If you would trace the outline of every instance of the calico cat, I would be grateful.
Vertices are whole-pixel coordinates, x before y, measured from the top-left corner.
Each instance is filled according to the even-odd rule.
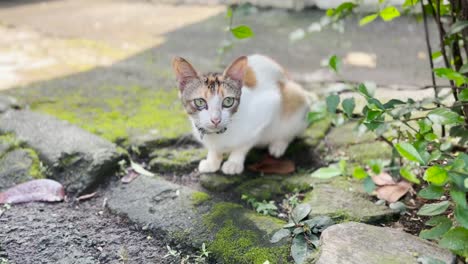
[[[203,173],[219,171],[220,166],[224,174],[238,174],[243,171],[245,158],[250,149],[254,147],[268,147],[269,153],[276,158],[283,155],[291,141],[305,130],[307,126],[306,116],[309,109],[309,101],[306,93],[300,85],[290,79],[280,65],[268,57],[262,55],[240,56],[222,73],[199,74],[190,63],[181,57],[174,58],[172,64],[180,91],[180,98],[192,124],[194,135],[208,150],[207,158],[200,162],[198,170]],[[225,153],[229,154],[228,160],[221,165]]]

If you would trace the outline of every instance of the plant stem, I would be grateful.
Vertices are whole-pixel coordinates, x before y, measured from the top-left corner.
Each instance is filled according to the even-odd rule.
[[[440,1],[442,0],[436,0],[437,2],[437,11],[433,8],[432,0],[428,0],[429,5],[434,15],[435,20],[438,27],[439,35],[439,39],[440,43],[441,51],[444,61],[446,68],[451,68],[448,58],[447,53],[445,46],[445,31],[443,27],[440,15]],[[457,90],[454,88],[456,87],[453,81],[451,79],[450,81],[450,85],[452,89],[452,93],[456,102],[458,99]]]
[[[431,46],[429,33],[427,20],[427,16],[426,11],[424,7],[423,1],[421,0],[420,3],[422,9],[424,26],[425,35],[425,39],[428,52],[429,61],[431,72],[431,78],[433,86],[435,98],[438,99],[438,91],[435,76],[434,69],[434,65],[432,57],[432,48]],[[442,137],[445,137],[445,126],[441,124]],[[436,103],[437,107],[440,107],[440,103]]]

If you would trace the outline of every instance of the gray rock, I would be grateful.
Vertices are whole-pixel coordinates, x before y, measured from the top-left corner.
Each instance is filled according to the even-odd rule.
[[[68,192],[81,192],[88,188],[97,182],[117,168],[117,161],[122,157],[117,150],[116,145],[83,130],[64,121],[58,120],[50,116],[23,110],[19,111],[8,111],[0,117],[0,132],[7,133],[14,133],[18,139],[37,151],[41,159],[48,168],[51,173],[51,177],[59,181],[66,187]]]
[[[14,98],[9,96],[1,95],[0,96],[0,113],[1,113],[5,112],[11,108],[19,106],[18,105],[17,100]]]
[[[23,182],[34,179],[32,174],[31,176],[31,170],[34,165],[34,158],[29,151],[22,149],[16,149],[7,153],[2,157],[0,159],[0,190],[4,190],[17,184]]]
[[[273,263],[285,263],[288,255],[288,247],[284,244],[271,244],[269,240],[273,233],[281,228],[285,222],[273,217],[259,215],[237,204],[225,202],[218,202],[214,199],[210,199],[208,194],[200,192],[158,178],[140,176],[129,184],[115,188],[109,197],[107,204],[111,212],[128,217],[132,221],[146,230],[151,230],[165,240],[179,245],[199,248],[202,243],[206,243],[208,250],[211,251],[218,263],[262,263],[268,260]]]
[[[390,228],[373,226],[360,223],[350,222],[332,226],[322,232],[320,254],[315,264],[340,264],[344,263],[351,264],[380,264],[384,263],[405,264],[414,264],[418,263],[417,258],[425,256],[440,260],[447,264],[454,263],[455,257],[450,251],[440,248],[436,245],[428,241],[404,232]]]
[[[391,220],[396,213],[384,205],[377,205],[372,202],[367,194],[363,190],[362,183],[350,181],[343,178],[336,177],[330,180],[322,181],[317,180],[312,184],[313,190],[307,193],[304,202],[310,204],[312,208],[310,215],[312,217],[320,215],[328,215],[340,221],[350,221],[348,220],[363,222],[382,222]]]

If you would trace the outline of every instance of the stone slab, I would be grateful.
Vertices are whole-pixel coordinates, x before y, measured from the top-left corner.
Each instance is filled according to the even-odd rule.
[[[48,168],[52,178],[57,180],[65,186],[68,192],[74,193],[83,191],[110,174],[113,170],[117,168],[117,161],[122,157],[118,151],[116,145],[66,122],[58,120],[54,117],[25,110],[7,112],[0,117],[0,132],[5,133],[13,133],[21,141],[38,152],[40,158]]]
[[[455,263],[455,256],[448,250],[439,248],[438,246],[428,241],[404,232],[395,229],[384,227],[379,227],[353,222],[349,222],[332,226],[328,228],[322,233],[321,242],[320,254],[315,264],[360,264],[364,263],[369,264],[415,264],[419,263],[417,259],[424,256],[434,258],[448,264]]]
[[[284,225],[284,221],[271,217],[259,215],[250,210],[244,209],[241,205],[225,202],[215,201],[207,194],[193,190],[189,188],[172,183],[157,177],[147,177],[141,176],[127,185],[121,185],[114,189],[109,197],[107,204],[111,212],[128,217],[130,221],[145,229],[151,230],[161,238],[169,243],[198,248],[205,243],[216,259],[217,263],[264,263],[267,259],[272,263],[287,263],[288,250],[285,244],[271,244],[269,240],[272,234]]]

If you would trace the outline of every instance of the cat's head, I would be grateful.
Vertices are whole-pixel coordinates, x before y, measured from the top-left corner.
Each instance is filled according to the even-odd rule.
[[[172,65],[175,72],[182,102],[186,111],[198,129],[205,132],[212,133],[220,132],[225,130],[231,121],[239,106],[244,77],[247,67],[247,57],[243,56],[238,58],[222,73],[217,73],[199,74],[190,63],[181,57],[177,57],[173,59]]]

